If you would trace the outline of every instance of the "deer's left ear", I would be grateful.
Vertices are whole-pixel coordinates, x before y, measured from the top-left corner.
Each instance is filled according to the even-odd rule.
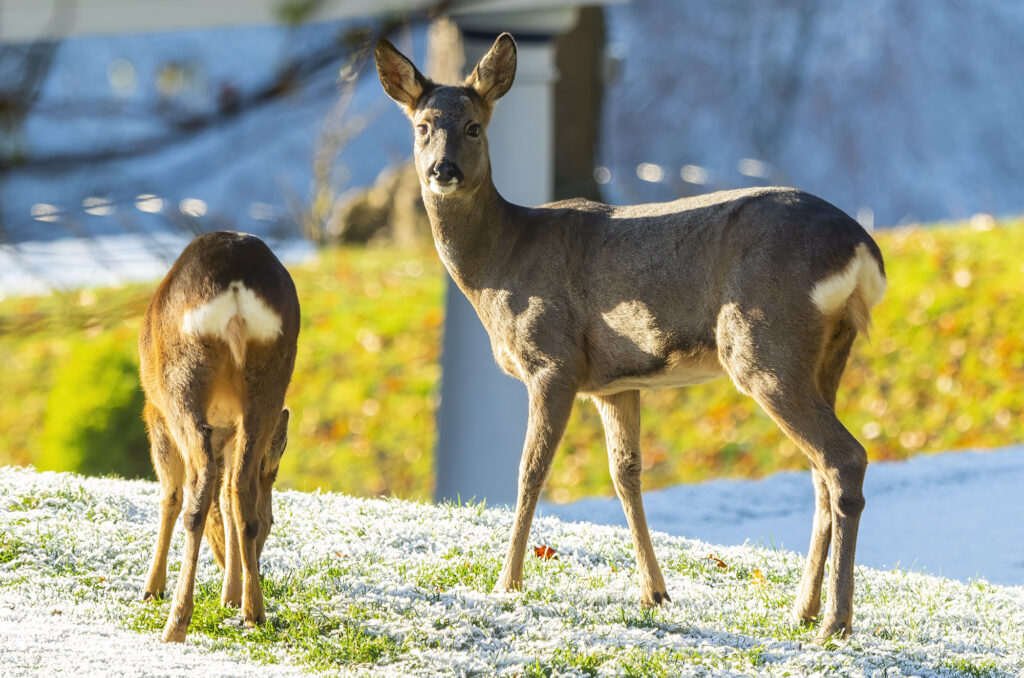
[[[467,79],[465,84],[473,88],[487,104],[492,105],[509,90],[513,83],[517,64],[517,50],[515,42],[511,35],[507,32],[500,35],[485,55],[480,59],[473,72]]]
[[[417,102],[430,85],[430,81],[422,75],[408,59],[403,55],[386,39],[380,39],[377,44],[375,50],[375,62],[381,83],[388,96],[401,106],[407,115],[411,114]]]

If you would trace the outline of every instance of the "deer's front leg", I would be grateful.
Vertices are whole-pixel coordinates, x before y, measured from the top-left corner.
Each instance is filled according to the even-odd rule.
[[[639,391],[633,390],[609,396],[595,396],[594,400],[600,413],[605,431],[610,470],[614,486],[623,506],[633,539],[638,566],[641,574],[641,602],[644,607],[651,607],[670,601],[666,586],[651,543],[641,496],[641,478],[642,464],[639,444],[640,422],[640,410]]]
[[[518,491],[513,527],[502,572],[495,587],[495,591],[517,590],[521,587],[523,562],[527,546],[529,532],[540,491],[551,467],[552,460],[565,428],[576,392],[575,385],[565,379],[547,374],[527,384],[529,396],[529,415],[527,432],[519,470]]]

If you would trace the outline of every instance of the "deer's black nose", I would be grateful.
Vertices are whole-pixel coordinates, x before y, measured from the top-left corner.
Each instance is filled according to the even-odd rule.
[[[455,182],[459,182],[463,179],[463,175],[460,169],[453,163],[445,159],[434,164],[431,170],[432,175],[439,183],[444,184]]]

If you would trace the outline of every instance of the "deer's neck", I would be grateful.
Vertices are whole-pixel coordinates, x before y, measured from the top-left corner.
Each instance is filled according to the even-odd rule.
[[[472,193],[441,196],[422,186],[424,203],[429,217],[436,246],[443,263],[460,288],[474,302],[479,290],[494,284],[500,262],[505,261],[520,228],[524,209],[505,200],[497,191],[488,173],[487,179]]]

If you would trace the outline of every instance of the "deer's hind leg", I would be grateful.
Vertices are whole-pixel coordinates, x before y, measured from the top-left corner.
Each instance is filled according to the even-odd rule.
[[[226,607],[240,607],[242,594],[240,541],[237,534],[234,510],[232,476],[230,472],[233,466],[236,444],[236,435],[233,429],[217,428],[214,437],[214,452],[220,451],[219,462],[218,485],[213,495],[211,509],[208,515],[205,530],[205,535],[217,562],[224,570],[221,600],[221,604]]]
[[[822,472],[815,467],[812,472],[815,494],[815,512],[807,558],[798,595],[794,607],[794,613],[800,621],[808,622],[819,613],[821,605],[821,590],[825,565],[832,536],[832,518],[831,501],[828,485]],[[827,328],[826,338],[816,377],[819,390],[825,400],[834,411],[837,390],[857,331],[844,315]]]
[[[816,518],[808,564],[798,601],[808,613],[814,606],[813,595],[824,560],[826,542],[831,548],[831,574],[825,612],[819,628],[818,640],[838,633],[844,636],[851,632],[854,583],[854,559],[859,520],[864,506],[863,483],[867,462],[866,451],[837,418],[833,408],[834,392],[827,398],[822,392],[821,383],[838,384],[838,377],[834,370],[824,376],[819,370],[823,357],[826,327],[815,317],[808,323],[775,322],[762,311],[744,312],[734,304],[724,308],[719,318],[718,337],[720,360],[740,390],[751,395],[795,443],[805,452],[821,481],[818,491],[819,505],[816,516],[821,515],[826,491],[831,518],[827,535],[825,518]]]
[[[651,542],[642,501],[641,488],[642,463],[639,443],[640,431],[640,400],[638,391],[634,390],[607,396],[593,396],[599,411],[605,432],[610,471],[614,486],[622,504],[633,539],[639,569],[641,573],[641,598],[644,608],[659,605],[670,600]]]
[[[213,448],[213,429],[206,420],[206,414],[200,405],[205,402],[212,372],[203,365],[195,366],[184,360],[178,360],[183,365],[177,374],[172,375],[166,387],[171,405],[166,415],[168,427],[179,449],[183,451],[184,471],[184,512],[185,544],[179,577],[169,615],[163,634],[164,642],[184,642],[194,608],[193,597],[198,555],[208,513],[217,484],[218,469]]]
[[[154,554],[142,595],[142,601],[156,600],[163,597],[166,586],[167,559],[174,526],[182,509],[182,488],[184,480],[184,463],[180,453],[168,429],[162,413],[151,403],[147,403],[144,412],[151,448],[151,456],[161,489],[159,529],[154,549]]]
[[[270,527],[261,525],[259,506],[262,500],[261,472],[280,420],[291,367],[256,357],[253,364],[278,366],[257,374],[247,373],[245,379],[247,396],[241,424],[238,429],[235,455],[229,477],[235,536],[241,556],[242,592],[241,606],[246,626],[261,624],[265,621],[263,596],[259,578],[260,535],[261,529]],[[271,344],[265,346],[249,345],[249,357],[256,356],[257,352],[278,350]]]

